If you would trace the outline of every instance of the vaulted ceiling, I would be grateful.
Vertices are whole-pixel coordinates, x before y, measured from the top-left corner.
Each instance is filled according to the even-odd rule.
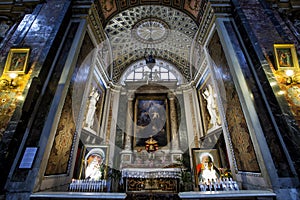
[[[113,62],[113,77],[114,82],[118,82],[122,74],[130,64],[144,57],[147,50],[153,50],[153,55],[162,59],[173,63],[188,81],[190,77],[189,53],[192,42],[197,30],[197,24],[199,24],[201,7],[203,12],[208,0],[94,0],[95,4],[112,48]],[[42,3],[47,3],[47,1],[39,0],[6,0],[0,4],[0,10],[6,18],[16,21],[25,14],[32,12],[35,4]],[[93,1],[81,0],[72,1],[76,8],[84,7],[83,5],[91,3]],[[147,35],[150,31],[150,40]]]
[[[191,71],[193,68],[190,64],[191,47],[198,28],[202,13],[206,6],[207,0],[151,0],[109,1],[99,0],[98,6],[102,8],[102,18],[105,23],[105,31],[107,34],[112,48],[113,62],[113,69],[112,78],[114,82],[119,82],[121,76],[131,63],[142,59],[151,53],[155,57],[172,63],[182,74],[186,81],[191,81]]]
[[[113,70],[113,79],[117,82],[124,71],[129,65],[137,60],[142,59],[151,53],[155,58],[159,58],[168,61],[178,68],[178,69],[188,81],[190,78],[190,52],[194,37],[198,29],[198,27],[194,20],[184,13],[171,7],[161,6],[155,6],[149,5],[147,6],[138,6],[127,9],[116,15],[110,20],[105,28],[107,34],[112,48],[114,65]]]
[[[93,0],[71,0],[76,10],[82,8],[94,2],[98,10],[99,16],[112,48],[113,64],[113,81],[118,82],[122,74],[130,64],[138,60],[143,59],[147,51],[153,51],[153,55],[174,64],[183,75],[187,81],[191,80],[191,71],[194,68],[190,64],[191,45],[193,45],[193,41],[204,13],[205,8],[208,4],[209,0]],[[21,19],[27,13],[31,13],[36,5],[40,3],[45,3],[52,0],[2,0],[0,3],[0,21],[9,21],[13,23]],[[276,0],[266,0],[277,6],[289,13],[299,13],[299,0],[284,1]]]

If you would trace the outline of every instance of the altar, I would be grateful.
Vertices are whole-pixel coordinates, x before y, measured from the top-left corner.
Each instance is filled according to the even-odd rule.
[[[122,171],[122,179],[124,182],[126,193],[149,193],[153,192],[158,193],[179,193],[179,187],[181,175],[181,168],[123,168]]]

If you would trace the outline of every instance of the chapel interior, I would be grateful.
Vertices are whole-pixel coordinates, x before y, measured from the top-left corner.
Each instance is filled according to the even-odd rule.
[[[296,0],[2,0],[0,6],[0,199],[16,200],[21,199],[41,200],[48,199],[175,199],[245,199],[249,200],[260,199],[295,200],[300,199],[300,70],[299,66],[300,48],[300,2]]]

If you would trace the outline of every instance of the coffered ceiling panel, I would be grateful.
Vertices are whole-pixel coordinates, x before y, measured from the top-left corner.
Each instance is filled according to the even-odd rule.
[[[108,23],[105,29],[112,47],[114,64],[113,69],[113,78],[116,83],[124,71],[129,65],[137,60],[142,59],[151,52],[155,57],[166,60],[174,64],[187,80],[190,80],[190,66],[189,61],[190,49],[195,35],[198,28],[194,20],[184,13],[171,7],[161,6],[140,6],[130,8],[116,15]]]

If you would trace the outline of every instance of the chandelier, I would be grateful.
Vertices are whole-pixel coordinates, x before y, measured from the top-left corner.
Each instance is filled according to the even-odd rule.
[[[156,63],[153,53],[154,51],[154,49],[150,49],[148,53],[148,48],[146,48],[145,51],[144,56],[145,62],[148,68],[152,71],[152,70]]]
[[[154,47],[153,49],[149,48],[151,49],[148,48],[148,45],[149,45],[153,44],[154,38],[153,40],[152,34],[154,22],[153,23],[151,15],[152,11],[152,8],[150,3],[150,9],[149,7],[150,13],[149,27],[149,36],[147,45],[147,49],[146,47],[144,57],[145,58],[145,62],[147,66],[151,71],[152,73],[153,66],[154,68],[156,62],[154,58],[153,51],[154,53]],[[149,49],[149,51],[148,53],[148,49]]]

